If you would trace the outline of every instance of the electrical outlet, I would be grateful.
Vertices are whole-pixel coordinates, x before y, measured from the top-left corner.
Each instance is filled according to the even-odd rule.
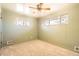
[[[79,46],[74,46],[74,51],[79,52]]]

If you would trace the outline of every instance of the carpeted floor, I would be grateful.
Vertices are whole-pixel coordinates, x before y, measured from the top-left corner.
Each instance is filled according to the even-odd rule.
[[[69,50],[67,50],[63,48],[61,48],[57,46],[51,44],[40,40],[33,40],[31,41],[30,41],[23,43],[10,46],[2,48],[0,51],[1,51],[1,55],[6,56],[74,56],[75,54],[75,56],[79,55],[79,54]]]

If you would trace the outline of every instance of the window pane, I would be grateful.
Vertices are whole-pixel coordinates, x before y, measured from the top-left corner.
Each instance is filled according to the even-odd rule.
[[[60,24],[60,18],[58,17],[55,19],[50,20],[50,25],[53,25]]]
[[[49,25],[49,21],[51,20],[47,20],[46,22],[45,20],[45,25]]]
[[[68,15],[64,15],[62,16],[61,17],[61,24],[68,24]]]

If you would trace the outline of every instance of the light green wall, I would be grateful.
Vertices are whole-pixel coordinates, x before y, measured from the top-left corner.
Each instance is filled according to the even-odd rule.
[[[68,4],[64,6],[59,10],[60,11],[54,12],[50,15],[45,17],[40,18],[39,23],[39,39],[49,42],[51,42],[51,43],[59,46],[67,49],[74,50],[74,46],[79,46],[79,4]],[[58,16],[63,15],[65,14],[68,14],[69,16],[68,24],[55,25],[49,26],[42,26],[42,23],[44,23],[46,19],[51,18],[51,19]]]
[[[12,11],[6,9],[2,9],[2,13],[3,19],[2,18],[3,24],[3,37],[4,41],[13,41],[17,43],[22,42],[26,42],[24,41],[30,40],[37,39],[37,22],[35,18],[29,17],[25,15],[22,15],[18,13],[16,13]],[[30,23],[30,26],[20,26],[16,25],[17,20],[15,19],[19,17],[21,17],[25,20],[24,21],[28,22],[27,21]],[[18,19],[21,20],[23,19]]]
[[[0,20],[0,46],[1,48],[1,43],[2,39],[1,36],[2,28],[1,24],[2,26],[1,21],[1,17]],[[0,6],[0,18],[1,16],[1,4]]]

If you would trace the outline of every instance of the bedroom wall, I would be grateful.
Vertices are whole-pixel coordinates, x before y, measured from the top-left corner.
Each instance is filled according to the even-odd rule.
[[[21,14],[11,11],[7,9],[4,9],[3,7],[2,12],[3,20],[2,18],[3,26],[3,36],[4,42],[8,41],[16,43],[15,42],[17,43],[24,42],[28,40],[33,40],[37,39],[37,22],[35,18],[31,17]],[[25,23],[24,25],[22,24],[21,23],[22,19]],[[18,24],[17,20],[18,20],[20,24]]]
[[[68,4],[64,6],[59,10],[60,11],[54,12],[50,15],[40,18],[39,23],[39,39],[49,42],[56,45],[67,49],[75,51],[74,50],[74,46],[78,46],[79,48],[79,4]],[[68,24],[53,25],[49,26],[51,25],[48,26],[44,25],[43,27],[42,25],[47,19],[51,19],[58,16],[63,15],[65,14],[69,15],[69,17]]]
[[[1,22],[2,24],[1,19],[1,4],[0,7],[0,46],[1,48],[1,43],[2,39],[1,36],[2,28],[1,24],[2,26]]]

